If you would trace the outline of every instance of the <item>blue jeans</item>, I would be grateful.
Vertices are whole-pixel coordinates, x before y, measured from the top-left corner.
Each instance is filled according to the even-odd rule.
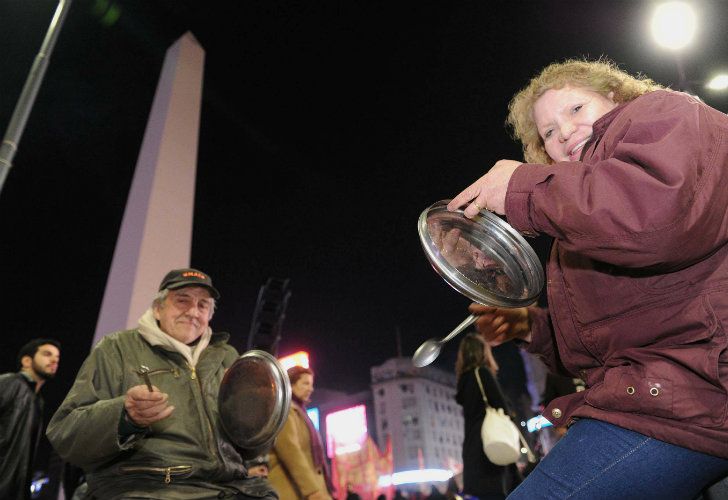
[[[585,500],[612,499],[653,499],[690,500],[699,495],[702,489],[728,474],[728,460],[669,444],[626,429],[593,419],[580,419],[570,427],[566,434],[508,498],[509,500],[560,499]]]

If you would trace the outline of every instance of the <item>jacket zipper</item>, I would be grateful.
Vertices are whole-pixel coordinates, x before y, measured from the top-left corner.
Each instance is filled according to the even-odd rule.
[[[179,465],[181,466],[157,467],[133,466],[120,468],[120,471],[127,473],[145,473],[164,474],[164,484],[171,484],[173,476],[178,476],[190,473],[193,467],[189,466]]]
[[[198,378],[196,372],[196,367],[191,365],[188,362],[188,366],[191,371],[191,380],[197,380],[198,386],[200,390],[201,400],[201,404],[203,408],[204,418],[207,425],[208,433],[208,442],[209,450],[214,457],[219,461],[220,457],[218,456],[217,449],[215,445],[213,440],[214,434],[210,420],[208,415],[206,406],[204,400],[204,395],[201,381]]]
[[[146,374],[150,376],[158,374],[167,373],[172,373],[175,378],[179,378],[180,374],[178,369],[176,368],[171,368],[169,369],[161,369],[151,370]]]

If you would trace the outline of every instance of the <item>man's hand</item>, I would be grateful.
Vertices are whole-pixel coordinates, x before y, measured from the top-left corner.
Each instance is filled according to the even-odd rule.
[[[488,172],[456,196],[448,205],[448,210],[455,210],[470,202],[464,211],[465,216],[471,218],[478,214],[481,208],[500,214],[505,215],[505,201],[508,184],[513,173],[522,163],[517,161],[504,159],[495,163]]]
[[[518,338],[530,343],[531,337],[528,309],[524,307],[520,308],[498,308],[474,303],[469,306],[469,310],[474,314],[480,315],[475,323],[476,327],[478,331],[490,345],[496,346],[513,339]]]
[[[128,417],[133,424],[139,427],[148,427],[153,423],[167,418],[174,411],[174,406],[168,405],[168,395],[160,392],[158,388],[153,387],[154,391],[150,393],[146,385],[139,385],[130,388],[127,392],[124,404]]]

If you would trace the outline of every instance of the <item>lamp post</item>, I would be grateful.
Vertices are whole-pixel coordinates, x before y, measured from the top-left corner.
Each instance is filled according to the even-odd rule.
[[[695,35],[697,20],[695,13],[691,6],[684,2],[674,1],[658,5],[654,11],[651,23],[651,31],[657,43],[661,46],[673,52],[678,70],[678,84],[679,90],[690,92],[691,91],[682,60],[682,50],[689,45]]]
[[[11,167],[13,158],[17,151],[18,145],[45,73],[47,66],[61,27],[64,21],[72,0],[60,0],[39,52],[37,55],[23,88],[15,108],[1,145],[0,146],[0,193]]]

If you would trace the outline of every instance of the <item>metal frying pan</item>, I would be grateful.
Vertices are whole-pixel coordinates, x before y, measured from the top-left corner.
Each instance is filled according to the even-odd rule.
[[[274,356],[262,350],[250,350],[241,355],[227,371],[221,383],[218,398],[219,412],[223,429],[230,440],[239,447],[248,450],[258,450],[271,444],[284,425],[288,416],[291,400],[291,388],[288,376]]]

